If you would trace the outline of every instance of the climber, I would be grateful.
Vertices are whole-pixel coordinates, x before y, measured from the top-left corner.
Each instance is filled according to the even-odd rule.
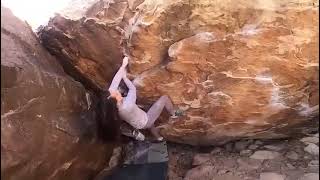
[[[162,141],[163,137],[159,134],[158,130],[154,125],[155,121],[157,120],[164,108],[171,114],[171,118],[176,118],[182,115],[182,111],[178,109],[175,111],[172,103],[168,96],[162,96],[152,105],[150,109],[146,112],[139,108],[136,104],[136,88],[132,82],[127,78],[126,71],[126,67],[128,64],[128,57],[124,57],[122,64],[118,71],[114,77],[111,84],[109,88],[110,95],[107,99],[107,102],[114,112],[110,114],[109,118],[123,119],[124,120],[137,130],[142,129],[149,129],[153,135],[158,141]],[[121,93],[118,91],[118,87],[122,79],[124,81],[129,90],[126,97],[122,97]],[[144,135],[138,131],[132,131],[139,134],[132,134],[138,140],[144,140]],[[113,116],[118,116],[121,118],[113,117]]]

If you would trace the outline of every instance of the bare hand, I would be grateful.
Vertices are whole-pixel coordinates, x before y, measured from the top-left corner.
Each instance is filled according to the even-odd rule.
[[[128,57],[124,57],[123,59],[122,66],[125,67],[129,64],[128,63],[129,58]]]

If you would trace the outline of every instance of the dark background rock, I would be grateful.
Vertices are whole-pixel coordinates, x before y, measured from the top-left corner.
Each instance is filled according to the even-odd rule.
[[[90,179],[107,164],[113,149],[113,145],[100,143],[96,137],[96,116],[95,107],[98,100],[80,84],[65,74],[62,68],[55,58],[50,55],[41,45],[29,26],[15,17],[8,9],[1,7],[1,60],[1,174],[1,178],[8,179],[31,179],[35,180],[52,179],[62,180],[81,179]]]
[[[107,86],[106,82],[108,82],[112,80],[113,71],[121,62],[122,55],[120,46],[121,40],[120,33],[113,28],[107,27],[103,25],[95,23],[94,20],[84,20],[74,21],[61,16],[57,16],[50,20],[49,25],[43,29],[39,35],[43,45],[54,55],[58,58],[65,71],[66,72],[84,85],[87,89],[91,89],[97,92]]]

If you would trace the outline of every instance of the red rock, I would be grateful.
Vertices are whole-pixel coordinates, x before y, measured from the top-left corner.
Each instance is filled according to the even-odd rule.
[[[44,46],[54,55],[59,59],[65,71],[70,75],[85,85],[88,89],[92,89],[97,92],[105,88],[112,79],[114,74],[121,64],[123,56],[123,50],[122,45],[125,38],[122,29],[126,27],[130,17],[132,17],[134,12],[130,8],[134,9],[141,1],[138,0],[126,2],[128,0],[104,1],[95,0],[91,1],[75,0],[70,2],[70,5],[49,21],[48,25],[39,30],[38,34]]]
[[[186,117],[178,122],[163,126],[162,134],[171,141],[196,145],[222,144],[232,139],[247,137],[262,138],[266,139],[287,137],[318,126],[315,118],[319,116],[318,83],[318,58],[318,10],[316,5],[311,1],[293,4],[283,1],[279,2],[251,1],[240,1],[235,4],[230,1],[164,1],[159,2],[150,0],[140,5],[143,11],[132,27],[132,37],[128,48],[132,57],[131,70],[136,76],[135,83],[138,87],[139,97],[155,101],[160,95],[165,94],[169,95],[175,104],[182,108],[186,109]]]
[[[248,137],[258,139],[282,138],[317,129],[319,112],[318,73],[319,68],[318,37],[318,3],[311,0],[301,2],[296,0],[272,1],[224,1],[168,0],[158,1],[152,0],[136,1],[135,8],[130,8],[131,1],[118,1],[112,4],[117,11],[109,10],[110,14],[99,15],[105,4],[95,5],[91,14],[85,7],[82,13],[75,13],[77,18],[72,22],[79,25],[65,25],[64,21],[71,21],[65,16],[60,21],[57,16],[43,33],[46,34],[44,43],[51,53],[56,54],[65,63],[76,69],[76,78],[83,77],[90,87],[101,89],[110,81],[121,59],[121,47],[125,47],[127,53],[131,58],[129,69],[138,88],[138,103],[150,104],[165,94],[169,95],[175,104],[185,111],[185,116],[176,122],[164,123],[161,133],[170,141],[195,145],[208,145],[223,144],[229,141]],[[116,29],[114,26],[124,27],[125,33],[112,35],[108,32]],[[67,52],[62,56],[62,48]],[[129,8],[123,8],[126,2]],[[86,29],[87,34],[80,30]],[[85,40],[78,40],[83,36]]]
[[[96,116],[95,106],[97,100],[91,93],[85,90],[83,86],[64,73],[62,68],[55,58],[50,55],[42,46],[30,28],[24,23],[16,18],[8,9],[1,7],[1,60],[1,177],[5,179],[83,179],[88,179],[98,173],[109,160],[114,145],[98,143],[96,136],[95,124]]]

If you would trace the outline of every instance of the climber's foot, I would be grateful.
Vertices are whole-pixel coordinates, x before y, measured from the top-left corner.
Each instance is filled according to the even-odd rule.
[[[157,140],[159,142],[161,142],[165,139],[162,137],[158,137]]]
[[[170,116],[170,118],[175,119],[181,116],[183,116],[183,111],[179,109],[177,109],[174,113],[174,114]]]
[[[164,138],[160,136],[161,137],[154,137],[150,139],[150,142],[156,143],[159,142],[163,142],[164,140]]]
[[[133,136],[136,140],[140,141],[144,141],[145,140],[145,136],[140,132],[136,130],[134,131],[133,132]]]

